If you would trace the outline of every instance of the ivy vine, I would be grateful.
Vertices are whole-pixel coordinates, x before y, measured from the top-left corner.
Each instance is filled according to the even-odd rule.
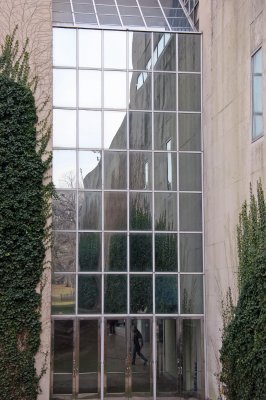
[[[4,43],[1,47],[0,62],[0,180],[1,184],[0,197],[0,356],[0,396],[2,400],[32,400],[37,398],[40,378],[35,367],[35,357],[39,349],[40,344],[41,324],[40,320],[42,280],[45,252],[49,242],[50,229],[47,225],[47,219],[50,213],[50,208],[49,204],[53,188],[52,184],[47,181],[47,175],[51,162],[51,154],[46,151],[47,144],[50,137],[49,114],[43,120],[38,121],[38,111],[35,104],[34,95],[37,83],[37,78],[30,79],[29,55],[27,51],[27,42],[22,50],[19,50],[19,42],[15,39],[17,27],[12,34],[7,36]]]
[[[229,290],[224,309],[224,327],[222,341],[222,347],[220,351],[220,358],[222,365],[221,380],[227,400],[260,400],[265,399],[266,393],[266,281],[266,206],[261,181],[257,185],[257,197],[251,191],[249,208],[247,202],[243,204],[238,227],[238,244],[239,266],[238,276],[239,284],[239,298],[235,307],[233,303],[231,293]]]

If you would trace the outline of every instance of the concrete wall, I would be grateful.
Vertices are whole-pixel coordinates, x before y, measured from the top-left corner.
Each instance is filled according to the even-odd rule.
[[[39,78],[39,83],[36,95],[36,103],[39,107],[49,94],[51,100],[52,64],[52,34],[51,11],[51,0],[0,0],[0,42],[2,44],[6,35],[12,33],[16,25],[18,25],[17,37],[21,46],[25,43],[26,38],[29,38],[29,45],[30,59],[32,75],[37,75]],[[41,380],[41,386],[42,392],[39,396],[39,400],[47,400],[49,396],[50,360],[50,276],[50,270],[47,269],[44,277],[45,285],[43,293],[42,312],[42,330],[41,345],[39,353],[36,358],[36,366],[39,373],[43,366],[46,365],[46,372]],[[51,107],[51,101],[50,101],[43,113],[39,115],[40,118],[45,115]],[[47,262],[50,258],[50,251],[47,254]]]
[[[256,181],[261,177],[265,189],[266,177],[266,145],[264,136],[252,143],[251,136],[251,55],[259,46],[263,46],[264,72],[266,68],[266,0],[200,0],[199,11],[199,27],[203,34],[203,124],[204,146],[204,183],[205,231],[206,299],[207,377],[208,397],[217,400],[218,384],[214,374],[220,371],[218,359],[221,342],[221,303],[230,285],[236,299],[236,273],[237,267],[236,226],[243,201],[249,198],[249,183],[256,189]],[[265,127],[266,102],[264,97],[264,125]],[[264,78],[264,94],[266,82]]]

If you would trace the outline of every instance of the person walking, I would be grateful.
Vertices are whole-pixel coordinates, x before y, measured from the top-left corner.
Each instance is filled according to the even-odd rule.
[[[143,338],[141,333],[137,328],[135,325],[133,331],[134,332],[133,341],[133,350],[132,365],[135,365],[136,357],[137,354],[144,362],[144,366],[146,365],[148,361],[147,359],[140,351],[143,346]]]

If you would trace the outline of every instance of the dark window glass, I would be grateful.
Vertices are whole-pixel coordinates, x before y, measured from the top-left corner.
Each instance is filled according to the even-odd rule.
[[[154,110],[160,110],[169,111],[176,110],[176,74],[167,73],[169,74],[163,73],[154,73]]]
[[[180,280],[180,294],[181,314],[203,314],[203,275],[181,275]]]
[[[201,191],[202,186],[201,181],[201,154],[179,153],[179,191]]]
[[[175,193],[155,193],[154,198],[155,196],[155,230],[160,231],[168,231],[177,230],[177,197]]]
[[[175,36],[168,33],[154,33],[154,45],[153,58],[154,70],[169,71],[176,71],[176,41]]]
[[[57,191],[57,197],[54,198],[52,202],[53,214],[53,228],[59,230],[66,230],[71,229],[71,230],[76,228],[76,196],[75,192],[71,191]]]
[[[188,151],[197,151],[201,150],[201,118],[200,114],[179,114],[179,150]]]
[[[105,251],[105,270],[110,271],[127,271],[127,235],[123,233],[105,233],[105,246],[104,244]]]
[[[176,136],[177,138],[176,121],[176,113],[154,113],[154,146],[155,150],[166,150],[170,143],[172,148],[168,149],[173,151],[177,149],[177,143]]]
[[[177,234],[155,234],[155,271],[177,271]]]
[[[178,275],[172,275],[168,276],[160,275],[161,276],[156,276],[155,287],[156,309],[156,313],[178,313],[178,299],[177,295],[178,279]]]
[[[79,233],[79,271],[96,271],[101,270],[101,233]]]
[[[142,70],[147,70],[151,69],[151,33],[135,32],[129,32],[129,69]]]
[[[138,190],[151,189],[152,187],[152,154],[147,152],[130,152],[130,157],[129,161],[130,163],[130,189]]]
[[[104,179],[105,189],[127,189],[127,157],[126,152],[118,152],[104,151]]]
[[[179,108],[180,111],[201,111],[201,76],[197,74],[179,74],[178,94]]]
[[[203,257],[202,238],[202,234],[192,233],[185,234],[180,234],[180,271],[185,272],[202,272],[203,266]]]
[[[86,229],[97,230],[101,229],[102,225],[101,206],[101,192],[79,192],[79,199],[78,197],[79,205],[79,229]]]
[[[180,193],[179,201],[180,201],[179,205],[180,215],[180,231],[202,231],[202,199],[201,194],[195,193]]]
[[[105,192],[104,198],[105,206],[105,230],[127,230],[127,192]]]
[[[105,313],[127,313],[127,276],[123,275],[105,275]]]
[[[130,149],[136,149],[140,150],[151,149],[152,143],[152,120],[151,113],[137,112],[129,112],[129,143]]]
[[[130,234],[130,270],[133,271],[140,271],[138,272],[147,271],[152,271],[152,234]]]
[[[136,275],[130,275],[130,313],[152,313],[152,276]]]
[[[78,313],[82,314],[86,314],[101,313],[101,277],[97,275],[79,275],[78,280]]]
[[[129,104],[129,108],[135,110],[151,110],[151,74],[147,72],[135,72],[129,74],[130,93]]]
[[[154,153],[154,190],[163,190],[167,191],[168,190],[173,191],[171,190],[176,190],[177,186],[177,161],[175,153],[167,152],[169,153]]]
[[[187,71],[200,72],[201,68],[201,64],[200,43],[201,37],[198,35],[194,35],[178,34],[178,64],[179,71]]]
[[[75,271],[76,262],[75,258],[76,254],[76,233],[66,232],[68,233],[55,232],[53,238],[52,255],[52,259],[53,271],[64,272],[68,272]]]
[[[152,195],[149,193],[130,193],[130,230],[152,230]]]

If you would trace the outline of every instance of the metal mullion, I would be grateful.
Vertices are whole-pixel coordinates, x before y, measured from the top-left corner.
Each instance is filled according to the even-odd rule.
[[[72,0],[70,0],[71,11],[72,15],[73,21],[74,26],[76,26],[75,14],[74,11],[73,4]]]
[[[79,143],[78,136],[79,138],[79,114],[78,110],[79,104],[79,64],[78,59],[79,61],[78,53],[79,55],[78,36],[79,32],[77,28],[76,31],[76,86],[76,191],[75,189],[76,195],[76,257],[75,280],[75,289],[76,287],[75,296],[75,314],[78,315],[78,259],[79,261],[78,255],[78,251],[79,245],[78,247],[79,233],[79,211],[78,213],[79,205],[79,174],[78,170],[79,164],[79,154],[77,150]],[[71,5],[73,1],[71,0]],[[73,4],[72,7],[73,9]]]
[[[176,89],[176,124],[177,146],[177,155],[176,159],[177,163],[176,169],[177,167],[177,232],[178,230],[177,237],[177,259],[178,265],[177,272],[177,282],[178,288],[177,286],[178,300],[178,312],[180,315],[181,309],[181,298],[180,300],[181,295],[180,272],[180,215],[180,203],[179,199],[180,193],[180,182],[179,159],[179,97],[178,93],[179,85],[179,66],[178,59],[179,45],[178,47],[179,36],[180,35],[176,34]]]
[[[129,32],[127,32],[126,43],[126,99],[126,103],[127,133],[127,314],[129,317],[130,311],[130,280],[129,276],[130,268],[130,232],[129,234],[130,226],[130,194],[129,175],[130,163],[129,140],[129,111],[130,91],[129,84],[130,86],[129,77]]]
[[[95,3],[95,0],[92,0],[93,5],[96,18],[98,26],[99,28],[100,26],[99,20],[98,16]]]

